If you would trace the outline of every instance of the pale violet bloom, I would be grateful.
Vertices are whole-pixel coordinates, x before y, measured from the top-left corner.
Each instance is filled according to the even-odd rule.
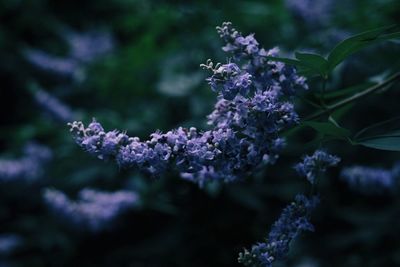
[[[24,147],[24,151],[22,156],[18,158],[10,159],[0,159],[0,182],[10,182],[21,181],[29,183],[35,181],[41,177],[44,173],[44,169],[49,160],[52,158],[52,153],[50,149],[44,146],[34,143],[29,143]]]
[[[130,191],[122,190],[114,192],[105,192],[87,188],[80,191],[76,200],[72,200],[62,192],[54,189],[46,189],[43,194],[44,199],[47,205],[53,212],[57,216],[64,221],[79,229],[86,230],[93,232],[97,232],[111,227],[118,217],[138,205],[139,197],[137,193]]]
[[[250,250],[246,249],[242,252],[239,255],[238,261],[245,266],[254,267],[252,266],[271,267],[273,262],[284,259],[288,255],[290,243],[302,232],[307,231],[314,231],[314,226],[309,221],[309,217],[319,201],[318,197],[314,197],[308,198],[303,195],[297,195],[294,202],[288,205],[283,211],[278,220],[274,223],[270,232],[264,241],[252,246]]]
[[[225,64],[213,64],[210,60],[201,66],[210,71],[212,75],[206,79],[217,96],[217,102],[214,109],[208,117],[210,129],[202,131],[194,127],[173,129],[164,133],[154,132],[147,141],[135,137],[131,137],[120,131],[107,131],[95,120],[86,127],[82,122],[74,122],[70,124],[75,141],[86,151],[101,159],[116,161],[120,167],[133,168],[158,176],[172,169],[178,171],[184,179],[197,183],[201,186],[209,180],[218,180],[227,182],[239,179],[250,174],[262,164],[274,164],[285,142],[279,135],[280,132],[296,124],[299,120],[291,101],[296,92],[307,89],[305,78],[298,75],[293,67],[265,58],[276,55],[277,49],[266,50],[260,47],[253,34],[244,36],[234,29],[230,23],[225,23],[216,29],[225,43],[223,49],[233,57]]]

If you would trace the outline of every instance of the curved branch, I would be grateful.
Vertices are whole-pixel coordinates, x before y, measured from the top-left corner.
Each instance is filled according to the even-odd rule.
[[[331,105],[327,105],[325,109],[317,112],[311,115],[303,119],[305,120],[311,120],[319,117],[323,115],[331,112],[345,105],[355,101],[371,94],[395,82],[400,79],[400,72],[397,72],[384,81],[369,88],[361,92],[355,94],[349,97],[335,103]]]

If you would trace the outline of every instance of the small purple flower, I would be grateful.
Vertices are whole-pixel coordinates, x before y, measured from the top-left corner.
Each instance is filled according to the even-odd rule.
[[[17,181],[32,182],[36,180],[42,176],[44,172],[44,168],[53,155],[50,149],[44,146],[33,143],[30,143],[25,146],[23,156],[19,158],[15,159],[0,159],[0,181],[7,182]]]
[[[88,63],[92,62],[98,58],[112,51],[115,45],[111,33],[104,31],[89,31],[80,33],[71,31],[65,31],[62,37],[66,40],[70,47],[70,57],[75,59],[83,63]]]
[[[90,63],[112,51],[114,44],[114,40],[109,32],[97,31],[89,31],[80,33],[64,29],[61,36],[67,43],[69,47],[69,53],[65,56],[58,56],[47,53],[47,52],[35,49],[25,49],[23,53],[25,57],[31,64],[40,69],[64,77],[80,82],[85,78],[85,66]]]
[[[104,132],[104,130],[100,123],[98,123],[94,118],[93,121],[88,125],[88,129],[92,132],[97,134],[103,132]]]
[[[295,169],[299,175],[306,178],[312,184],[314,184],[317,177],[320,172],[325,172],[328,167],[332,167],[337,165],[341,159],[336,156],[331,155],[322,150],[316,150],[313,155],[304,157],[302,162],[299,163],[294,166]]]
[[[305,78],[297,75],[295,69],[291,66],[287,66],[281,62],[275,62],[265,58],[268,56],[276,56],[279,50],[277,47],[267,51],[263,48],[260,48],[258,43],[255,39],[253,34],[246,36],[244,36],[231,26],[233,25],[229,22],[224,22],[221,27],[217,27],[217,30],[221,37],[226,43],[223,50],[232,54],[234,58],[231,60],[237,63],[235,64],[243,63],[242,72],[245,71],[252,77],[251,81],[256,89],[262,91],[266,91],[267,86],[275,87],[274,91],[279,89],[279,93],[289,96],[295,95],[298,90],[305,90],[308,88],[305,82]],[[207,64],[202,66],[209,69],[213,69],[209,61]]]
[[[53,117],[57,120],[64,123],[72,120],[76,117],[75,116],[72,110],[58,99],[49,93],[37,87],[34,93],[34,98],[37,103],[42,109]]]
[[[32,49],[26,49],[24,52],[25,57],[31,64],[40,69],[46,71],[57,74],[63,76],[74,78],[79,77],[82,70],[77,62],[73,59],[69,58],[65,58],[52,55],[40,50]]]
[[[350,187],[356,191],[366,194],[379,194],[384,192],[391,191],[395,190],[398,181],[400,177],[399,164],[395,164],[392,169],[376,168],[364,166],[357,166],[359,165],[344,168],[341,172],[340,176]]]
[[[1,257],[1,256],[5,256],[11,253],[20,246],[21,246],[23,242],[23,238],[21,236],[11,233],[2,233],[4,234],[0,234],[0,259]]]
[[[211,71],[211,76],[207,79],[212,90],[217,93],[217,103],[208,118],[209,130],[201,131],[193,127],[188,129],[182,127],[163,133],[155,131],[148,140],[142,141],[136,137],[131,137],[116,131],[105,132],[98,122],[94,121],[86,128],[82,122],[72,122],[70,126],[76,143],[89,153],[101,159],[116,160],[119,166],[135,168],[157,176],[172,168],[181,173],[182,178],[196,182],[201,185],[209,180],[234,181],[252,173],[261,164],[274,164],[284,144],[284,140],[279,137],[279,132],[297,123],[298,118],[290,98],[297,90],[306,89],[305,80],[296,74],[294,69],[281,63],[268,60],[264,57],[277,54],[277,48],[267,51],[260,47],[253,34],[244,37],[228,23],[216,28],[234,57],[225,64],[215,64],[210,60],[200,66]]]
[[[213,70],[209,60],[208,65],[201,65],[204,67],[213,71],[213,75],[207,79],[210,85],[212,90],[218,93],[221,93],[225,99],[232,100],[236,95],[240,94],[245,97],[249,92],[250,86],[252,82],[251,79],[252,77],[249,73],[241,71],[241,69],[234,63],[229,63],[222,65],[217,64]]]
[[[239,253],[238,261],[246,266],[255,266],[272,267],[272,263],[277,260],[281,260],[285,258],[289,251],[289,247],[292,240],[296,238],[301,232],[308,231],[314,231],[314,227],[309,221],[309,217],[320,200],[316,197],[308,198],[303,195],[297,195],[294,202],[287,206],[283,211],[278,220],[274,223],[270,232],[265,241],[252,246],[250,250],[245,249],[244,252]]]
[[[326,24],[330,20],[331,16],[331,12],[334,5],[334,2],[330,0],[284,0],[287,7],[295,17],[307,23],[307,25],[312,27],[319,26]]]
[[[57,216],[66,221],[75,227],[80,228],[94,232],[98,232],[110,227],[115,220],[122,214],[134,207],[138,205],[139,197],[135,192],[121,190],[112,193],[99,191],[91,189],[84,189],[79,192],[78,196],[78,200],[74,201],[70,200],[63,192],[53,189],[46,189],[43,194],[44,199],[47,205]]]

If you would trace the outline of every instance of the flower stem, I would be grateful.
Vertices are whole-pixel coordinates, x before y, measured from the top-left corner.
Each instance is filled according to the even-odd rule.
[[[327,113],[329,113],[339,108],[357,100],[362,98],[375,92],[385,87],[399,79],[400,79],[400,72],[397,72],[384,81],[369,88],[361,92],[355,94],[349,97],[335,103],[331,105],[326,105],[324,109],[306,117],[304,120],[311,120],[319,117]]]

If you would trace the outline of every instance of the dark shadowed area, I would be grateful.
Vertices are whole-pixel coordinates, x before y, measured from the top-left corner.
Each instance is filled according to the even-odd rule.
[[[287,254],[275,261],[263,254],[276,267],[362,267],[400,266],[400,106],[400,34],[391,36],[372,33],[356,44],[365,47],[331,68],[324,81],[325,70],[319,59],[306,61],[313,66],[298,66],[298,74],[278,63],[268,63],[272,74],[257,84],[260,69],[249,69],[260,62],[236,69],[230,65],[243,56],[230,41],[246,46],[246,55],[257,52],[257,59],[272,55],[287,58],[299,57],[296,51],[327,56],[339,42],[358,33],[385,26],[396,25],[381,32],[399,32],[400,0],[333,0],[209,1],[97,0],[68,1],[32,0],[0,0],[0,267],[39,266],[86,266],[183,267],[243,266],[238,261],[239,253],[257,244],[289,239]],[[229,109],[222,105],[214,107],[218,97],[236,102],[241,121],[232,123],[233,134],[221,126],[219,114],[207,117],[214,109],[222,113]],[[233,91],[237,88],[272,92],[277,83],[285,92],[278,96],[267,96],[258,102],[233,98],[255,92]],[[251,39],[229,40],[215,29],[228,21],[244,36],[254,33],[260,48]],[[335,103],[375,86],[380,87],[366,96],[329,111]],[[114,150],[117,144],[133,150],[146,146],[140,157],[134,159]],[[102,125],[93,123],[89,131],[74,123],[72,135],[68,123],[81,120],[87,128],[93,118]],[[319,196],[319,200],[298,198],[297,194]],[[279,112],[272,116],[268,108],[272,103]],[[257,111],[246,117],[243,110],[247,107]],[[316,118],[302,120],[315,112],[323,112]],[[165,163],[170,157],[174,159],[175,169]],[[318,148],[338,157],[321,153],[312,155]],[[228,87],[219,86],[227,81],[236,81]],[[264,135],[249,135],[262,128]],[[285,81],[291,81],[290,86],[284,88]],[[181,127],[181,132],[167,132]],[[179,138],[195,139],[192,143]],[[299,236],[295,229],[305,230]]]

